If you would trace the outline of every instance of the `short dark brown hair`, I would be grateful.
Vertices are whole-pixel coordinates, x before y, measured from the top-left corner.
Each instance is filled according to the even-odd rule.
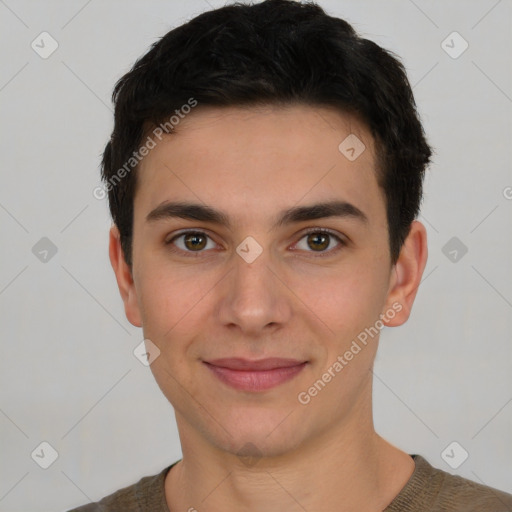
[[[200,106],[235,106],[305,104],[331,107],[341,112],[357,115],[371,131],[377,151],[377,181],[385,194],[391,259],[395,264],[412,222],[419,213],[425,169],[429,163],[432,151],[426,140],[406,72],[398,57],[371,41],[358,36],[350,24],[339,18],[330,16],[316,4],[285,0],[267,0],[253,5],[237,3],[206,12],[167,33],[118,81],[114,89],[115,123],[112,136],[104,151],[102,163],[102,178],[108,186],[109,207],[112,217],[120,232],[121,243],[126,262],[132,267],[133,210],[137,180],[135,155],[146,136],[148,126],[158,126],[193,99]],[[133,172],[126,172],[127,162],[133,163]]]

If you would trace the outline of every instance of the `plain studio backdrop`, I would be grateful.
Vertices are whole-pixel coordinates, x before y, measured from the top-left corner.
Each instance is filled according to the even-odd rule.
[[[6,512],[61,511],[98,498],[156,472],[182,457],[172,408],[159,390],[150,371],[132,353],[144,336],[127,321],[108,257],[108,230],[111,224],[106,201],[94,198],[93,191],[99,184],[99,156],[112,130],[111,92],[115,82],[162,34],[205,10],[223,5],[219,0],[157,1],[91,0],[57,1],[1,0],[0,5],[0,38],[3,48],[0,67],[1,143],[0,221],[3,242],[0,270],[0,305],[2,340],[0,403],[1,458],[0,510]],[[424,455],[434,466],[512,493],[512,257],[511,90],[512,4],[511,0],[395,1],[321,1],[328,12],[346,19],[362,35],[398,54],[406,67],[429,142],[437,151],[426,179],[422,216],[429,235],[429,258],[410,321],[403,327],[383,330],[375,367],[374,406],[377,432],[405,451]]]

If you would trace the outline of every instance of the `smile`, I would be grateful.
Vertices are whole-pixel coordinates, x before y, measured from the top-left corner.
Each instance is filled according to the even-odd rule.
[[[218,379],[231,387],[239,390],[255,392],[263,391],[271,389],[290,380],[301,372],[307,364],[307,362],[287,359],[269,359],[258,361],[250,361],[232,358],[234,359],[222,359],[209,362],[202,361]]]

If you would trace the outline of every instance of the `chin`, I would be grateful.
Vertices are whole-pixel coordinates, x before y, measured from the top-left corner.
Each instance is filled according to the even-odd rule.
[[[224,425],[229,434],[222,428],[211,430],[212,422],[205,426],[209,432],[202,432],[209,438],[211,443],[215,445],[221,450],[240,457],[242,462],[249,466],[262,457],[278,457],[286,454],[293,450],[297,445],[301,444],[301,440],[307,437],[307,425],[302,421],[298,424],[298,416],[290,413],[282,411],[262,412],[256,413],[255,411],[237,414],[235,418],[225,415],[226,421]]]
[[[249,467],[256,465],[259,459],[266,458],[270,458],[283,456],[291,452],[295,447],[298,440],[294,442],[289,436],[276,436],[272,440],[266,435],[246,433],[238,436],[230,441],[227,445],[219,446],[222,450],[238,457],[243,464]]]

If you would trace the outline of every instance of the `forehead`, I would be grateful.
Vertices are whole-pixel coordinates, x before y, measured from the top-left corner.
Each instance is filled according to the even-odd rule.
[[[349,201],[364,211],[373,210],[375,214],[382,213],[383,197],[376,178],[374,141],[365,125],[355,117],[330,108],[297,105],[284,107],[269,106],[244,108],[230,107],[223,108],[199,107],[179,122],[175,133],[163,137],[139,165],[135,203],[136,215],[144,215],[164,201],[188,199],[216,206],[226,212],[254,218],[266,211],[303,203],[311,203],[317,200],[338,199]]]

